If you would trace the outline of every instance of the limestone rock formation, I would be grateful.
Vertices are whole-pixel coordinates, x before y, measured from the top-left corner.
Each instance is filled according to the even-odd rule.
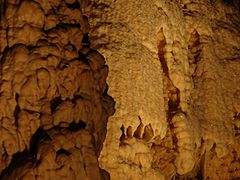
[[[70,0],[1,0],[0,63],[0,179],[124,179],[135,180],[182,179],[240,179],[240,174],[240,2],[236,0],[204,0],[200,1],[186,0]]]
[[[175,1],[159,0],[139,1],[115,0],[92,0],[88,8],[83,9],[88,15],[91,28],[89,36],[93,42],[92,46],[104,55],[109,66],[109,75],[107,79],[109,86],[109,92],[116,102],[116,113],[108,120],[107,135],[99,158],[100,166],[108,171],[113,179],[170,179],[175,178],[229,179],[240,178],[239,170],[240,166],[239,155],[239,128],[236,124],[239,120],[240,64],[240,22],[239,1],[208,0],[200,1],[185,0]]]
[[[87,19],[82,13],[79,2],[63,1],[30,1],[26,0],[20,1],[7,1],[1,1],[1,65],[0,96],[0,179],[105,179],[108,174],[99,168],[98,161],[98,156],[105,138],[107,118],[114,113],[114,102],[107,92],[106,78],[108,73],[108,68],[102,55],[95,50],[90,48],[90,43],[88,38],[89,26]]]

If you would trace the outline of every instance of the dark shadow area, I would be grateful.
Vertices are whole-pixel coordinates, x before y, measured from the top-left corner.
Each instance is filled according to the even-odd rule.
[[[11,163],[1,172],[0,173],[0,180],[9,180],[13,178],[9,177],[12,173],[13,171],[22,166],[24,166],[30,162],[31,162],[32,159],[27,150],[22,151],[24,152],[17,152],[17,153],[13,155]]]
[[[67,4],[67,7],[71,9],[80,9],[80,3],[76,0],[75,2],[71,4]]]
[[[37,130],[32,136],[30,141],[29,154],[33,159],[35,159],[37,152],[38,147],[41,140],[46,140],[50,141],[51,139],[50,137],[45,130],[41,127],[40,126]]]
[[[73,122],[69,124],[69,128],[67,128],[71,131],[75,131],[73,132],[80,130],[81,129],[85,129],[86,125],[86,123],[80,120],[78,123]]]
[[[90,47],[90,45],[89,36],[86,32],[83,36],[82,43],[83,47],[91,48]]]
[[[58,150],[57,153],[57,158],[58,156],[63,154],[68,156],[72,154],[66,150],[62,148]]]
[[[18,153],[14,154],[12,159],[10,163],[0,174],[0,180],[15,179],[21,179],[21,177],[10,177],[12,176],[16,173],[13,172],[16,171],[17,172],[20,167],[28,166],[36,166],[42,161],[40,160],[36,160],[36,157],[38,146],[41,140],[51,140],[50,136],[42,129],[44,128],[39,127],[35,133],[33,135],[30,141],[30,146],[29,150],[25,149],[25,150],[21,152],[16,152]],[[17,173],[20,174],[21,174],[21,172]]]
[[[71,27],[79,28],[82,26],[80,24],[76,23],[72,24],[68,23],[59,23],[59,25],[58,23],[56,27],[58,28],[69,29]]]
[[[168,104],[168,117],[171,119],[174,114],[179,111],[180,111],[179,103],[180,103],[179,91],[177,88],[177,94],[176,92],[177,96],[177,100],[175,100],[175,101],[170,98],[169,97]]]
[[[63,102],[61,98],[62,97],[58,97],[54,98],[53,100],[51,100],[50,104],[51,102],[51,111],[52,113],[56,111],[57,106],[61,104]]]
[[[15,108],[14,112],[15,124],[17,128],[18,126],[18,115],[20,111],[20,108],[18,104],[19,95],[20,94],[16,93],[15,98],[15,100],[17,104]]]
[[[85,55],[83,55],[79,50],[78,55],[79,55],[78,60],[84,62],[85,64],[89,64],[89,62],[87,58],[86,59]]]

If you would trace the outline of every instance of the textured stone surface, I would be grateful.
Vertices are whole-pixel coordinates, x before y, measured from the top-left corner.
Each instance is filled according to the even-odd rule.
[[[175,1],[161,0],[139,0],[135,1],[121,0],[21,0],[1,0],[0,71],[0,179],[83,179],[185,179],[240,179],[240,22],[240,4],[238,0],[204,0],[200,1],[186,0]]]
[[[106,133],[106,125],[108,116],[113,114],[113,108],[114,102],[107,93],[106,79],[108,71],[104,58],[100,53],[90,47],[88,36],[89,27],[87,19],[81,12],[81,8],[79,2],[63,1],[25,1],[1,1],[1,68],[0,91],[0,179],[104,179],[107,173],[99,168],[98,158]]]
[[[112,179],[162,179],[181,178],[185,177],[190,178],[221,179],[219,171],[224,169],[224,179],[230,179],[234,177],[239,177],[235,172],[240,165],[239,161],[234,152],[239,152],[238,137],[239,106],[240,56],[239,1],[196,1],[186,0],[178,1],[152,0],[148,1],[106,0],[92,0],[84,12],[88,14],[91,28],[89,38],[93,41],[92,46],[104,55],[109,66],[109,75],[107,79],[110,94],[116,101],[116,113],[108,120],[107,134],[103,149],[99,157],[100,166],[110,172]],[[230,167],[234,164],[235,170]]]

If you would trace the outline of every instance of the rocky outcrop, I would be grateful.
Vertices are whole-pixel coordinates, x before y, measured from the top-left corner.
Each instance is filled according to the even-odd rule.
[[[240,36],[240,3],[236,0],[205,0],[201,1],[185,0],[176,1],[160,0],[137,1],[119,0],[21,0],[2,0],[1,4],[0,89],[0,179],[83,179],[234,179],[240,178],[240,163],[239,159],[240,147]]]
[[[237,155],[239,151],[237,122],[239,118],[238,97],[240,89],[239,82],[240,53],[239,24],[239,3],[235,1],[193,1],[189,0],[175,1],[168,1],[152,0],[148,1],[102,0],[92,0],[89,6],[83,10],[88,15],[91,28],[89,36],[93,42],[92,46],[104,55],[110,70],[107,80],[110,94],[116,100],[116,113],[109,119],[106,138],[99,160],[100,166],[108,171],[113,179],[166,179],[177,178],[230,179],[239,177],[237,170],[240,165]]]
[[[89,27],[87,17],[82,14],[79,2],[71,1],[9,1],[1,2],[2,15],[1,20],[1,69],[0,92],[0,163],[0,179],[105,179],[109,175],[105,171],[100,169],[98,163],[98,156],[105,138],[107,118],[115,112],[113,108],[114,102],[107,93],[106,79],[108,72],[108,68],[102,55],[91,47],[88,37]]]

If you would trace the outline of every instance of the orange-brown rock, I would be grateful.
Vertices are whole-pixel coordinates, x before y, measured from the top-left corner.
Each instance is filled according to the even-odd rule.
[[[200,1],[186,0],[140,0],[134,1],[122,0],[1,0],[0,5],[1,16],[0,45],[0,179],[105,179],[122,180],[189,179],[240,179],[240,174],[240,25],[240,4],[238,0],[204,0]]]
[[[102,55],[97,51],[91,48],[88,36],[88,22],[82,13],[80,3],[73,1],[25,1],[1,1],[1,68],[0,93],[0,179],[105,179],[107,173],[98,166],[98,156],[105,138],[107,119],[114,111],[114,101],[107,93],[106,79],[108,72],[108,68]]]

